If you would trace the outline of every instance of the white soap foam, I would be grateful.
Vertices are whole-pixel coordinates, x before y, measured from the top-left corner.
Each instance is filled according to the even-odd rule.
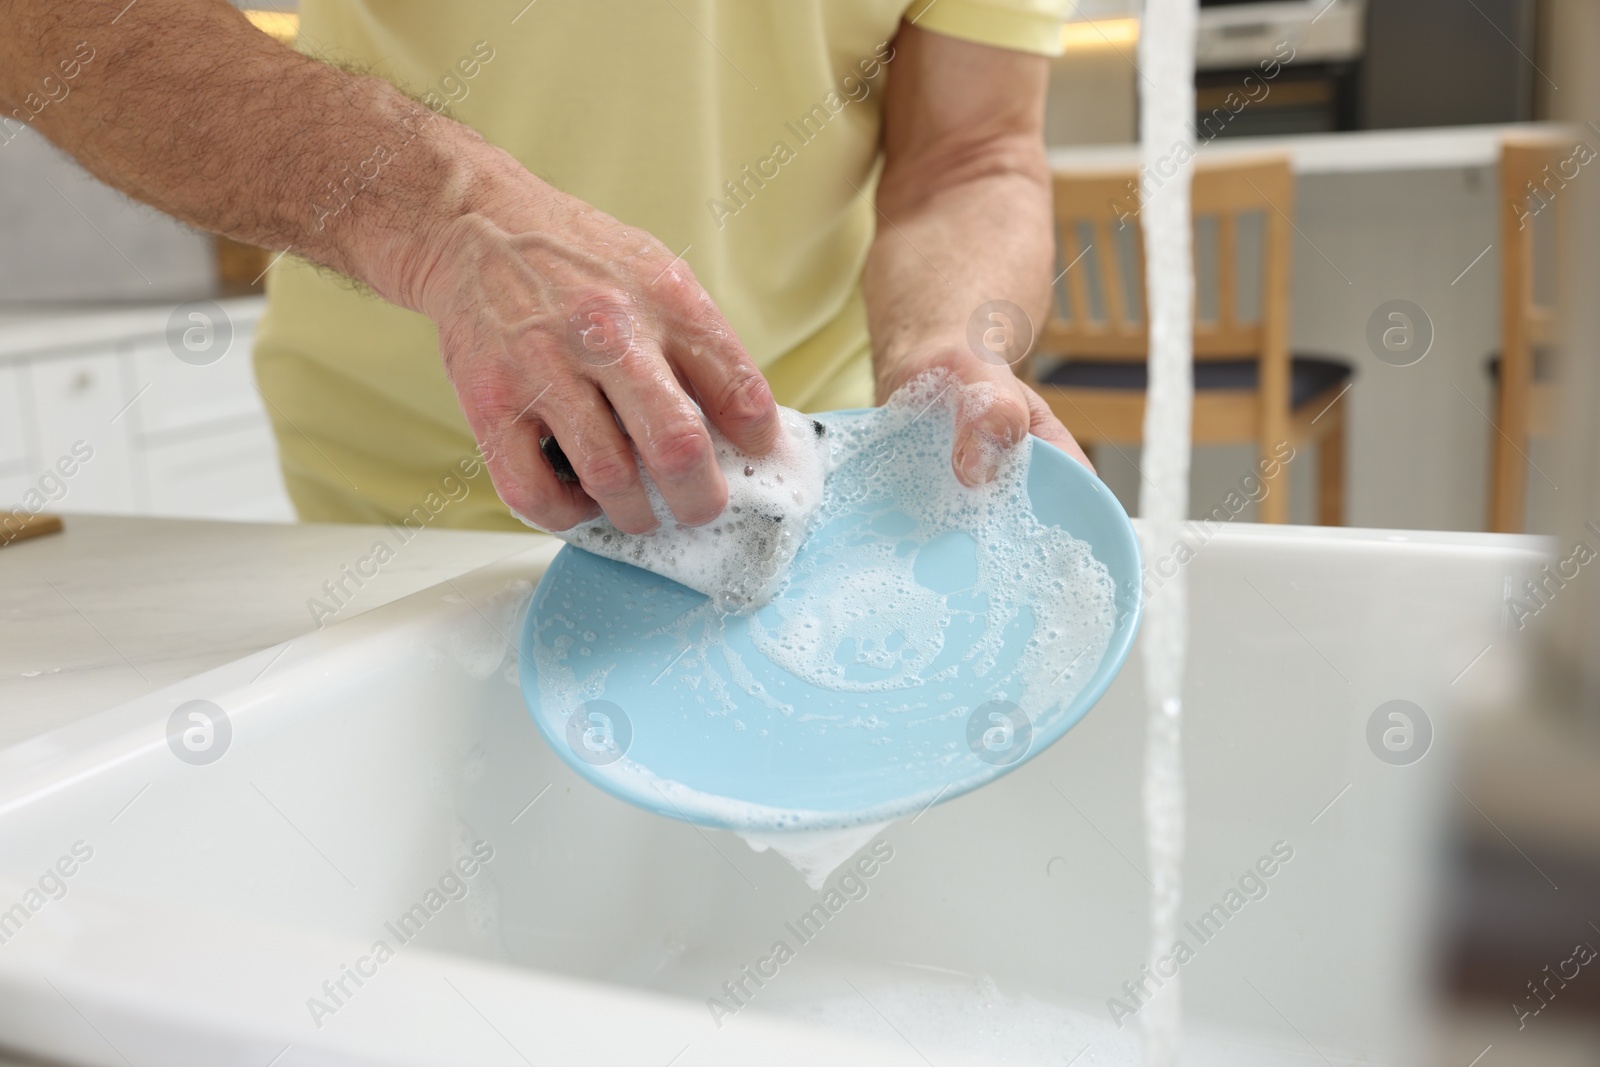
[[[767,833],[743,832],[739,835],[757,852],[772,850],[789,862],[802,876],[811,889],[820,891],[829,876],[873,838],[889,826],[890,822],[877,822],[836,830],[805,830]]]
[[[470,602],[473,610],[463,616],[449,634],[448,648],[457,663],[472,679],[483,680],[493,675],[507,658],[507,651],[514,651],[510,660],[515,661],[513,635],[520,632],[522,615],[532,598],[534,585],[525,579],[512,579],[501,589],[475,602],[457,593],[445,594],[446,602]]]
[[[977,489],[962,486],[948,471],[955,414],[960,407],[988,402],[992,386],[962,386],[947,372],[929,372],[908,383],[871,417],[837,427],[835,449],[841,459],[815,521],[848,524],[830,548],[802,559],[791,574],[790,594],[751,619],[751,640],[772,662],[822,689],[855,692],[914,691],[950,681],[962,666],[998,689],[1001,679],[991,677],[1003,645],[1017,637],[1013,624],[1032,622],[1013,680],[1019,684],[1011,701],[1030,712],[1069,701],[1098,666],[1116,622],[1115,583],[1086,543],[1034,517],[1026,485],[1032,438],[1000,455],[996,479]],[[977,638],[958,663],[929,672],[944,649],[946,634],[956,622],[978,623]],[[971,573],[931,575],[917,571],[923,549],[944,541]],[[897,511],[887,515],[866,505],[893,499]]]
[[[640,465],[643,484],[660,526],[649,534],[638,535],[621,532],[603,515],[555,535],[600,556],[642,567],[711,597],[725,611],[746,611],[766,603],[781,584],[782,577],[800,547],[821,502],[831,453],[824,425],[792,409],[779,408],[780,433],[771,452],[758,458],[740,451],[713,426],[709,428],[719,467],[728,485],[729,501],[720,517],[707,524],[693,528],[677,522],[655,484]]]

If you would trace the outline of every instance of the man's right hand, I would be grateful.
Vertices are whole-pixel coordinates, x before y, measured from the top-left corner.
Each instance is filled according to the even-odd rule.
[[[638,472],[640,458],[678,522],[694,526],[713,520],[727,504],[727,489],[701,412],[741,450],[764,455],[777,439],[777,408],[766,382],[688,266],[658,240],[537,179],[508,155],[458,128],[463,159],[455,202],[438,219],[417,219],[415,242],[398,257],[388,277],[402,303],[428,315],[438,326],[442,358],[468,422],[481,446],[498,494],[519,517],[545,529],[564,530],[603,511],[620,530],[643,534],[658,524]],[[545,436],[555,436],[579,477],[578,484],[560,481],[539,446]]]
[[[635,447],[678,522],[698,525],[719,515],[728,495],[701,412],[740,448],[760,455],[777,435],[776,407],[761,375],[691,271],[658,241],[549,186],[466,127],[437,116],[376,78],[353,75],[296,54],[253,28],[237,10],[210,0],[0,0],[0,114],[34,115],[32,124],[106,182],[199,228],[266,248],[288,250],[356,277],[388,300],[428,315],[437,324],[445,365],[501,497],[521,517],[547,529],[565,529],[604,510],[621,530],[644,533],[657,523],[640,481]],[[71,95],[47,106],[29,103],[60,79],[59,61],[87,41],[103,55],[74,80]],[[377,164],[373,146],[387,146],[375,177],[336,212],[327,211],[328,194],[358,164]],[[555,436],[580,477],[577,486],[559,481],[540,450],[540,438]]]
[[[642,484],[634,447],[678,522],[694,526],[713,520],[726,505],[727,489],[699,410],[741,450],[764,454],[777,438],[777,409],[765,380],[685,263],[657,240],[542,182],[502,152],[479,141],[464,204],[439,224],[418,230],[424,242],[401,259],[400,293],[438,324],[442,356],[464,413],[484,451],[497,492],[516,514],[546,529],[563,530],[604,510],[616,527],[635,534],[652,530],[657,522]],[[555,436],[579,477],[578,485],[561,482],[539,448],[542,436]]]

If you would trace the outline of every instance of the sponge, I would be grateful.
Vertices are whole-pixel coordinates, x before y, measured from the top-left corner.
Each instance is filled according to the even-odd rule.
[[[677,522],[653,481],[641,466],[641,478],[659,525],[651,534],[635,535],[618,530],[604,515],[554,534],[568,543],[607,558],[635,565],[673,580],[713,599],[722,611],[743,613],[760,607],[775,595],[821,504],[825,479],[832,465],[830,440],[825,425],[793,409],[779,408],[780,432],[770,453],[757,458],[740,451],[714,427],[709,427],[716,459],[728,485],[729,499],[724,511],[712,522],[694,528]],[[541,448],[559,479],[576,482],[575,471],[553,436],[541,440]]]

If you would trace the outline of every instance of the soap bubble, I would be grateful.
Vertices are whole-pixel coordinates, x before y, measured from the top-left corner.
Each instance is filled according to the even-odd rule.
[[[192,765],[207,765],[220,759],[230,746],[232,737],[231,723],[225,711],[215,703],[205,700],[191,700],[179,705],[170,715],[167,723],[166,734],[169,747],[179,760]]]

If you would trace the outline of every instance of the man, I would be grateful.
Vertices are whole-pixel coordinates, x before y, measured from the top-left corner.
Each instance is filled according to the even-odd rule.
[[[308,521],[395,521],[466,460],[480,453],[505,508],[480,491],[438,517],[443,525],[568,527],[600,512],[631,533],[655,527],[633,447],[680,523],[703,524],[723,510],[726,494],[704,419],[752,454],[773,444],[777,402],[813,410],[869,404],[927,368],[946,367],[964,383],[951,464],[969,486],[993,477],[994,451],[1031,431],[1083,457],[1068,433],[1002,360],[981,360],[968,341],[968,323],[987,301],[1008,300],[1043,321],[1052,251],[1049,187],[1041,134],[1048,55],[1061,47],[1055,0],[543,0],[447,5],[428,0],[302,0],[298,53],[277,43],[219,0],[0,0],[0,100],[12,124],[32,124],[106,182],[193,225],[286,254],[273,267],[255,358],[292,499]],[[558,480],[539,443],[554,435],[579,479]],[[84,46],[96,59],[76,69],[71,94],[42,105]]]

